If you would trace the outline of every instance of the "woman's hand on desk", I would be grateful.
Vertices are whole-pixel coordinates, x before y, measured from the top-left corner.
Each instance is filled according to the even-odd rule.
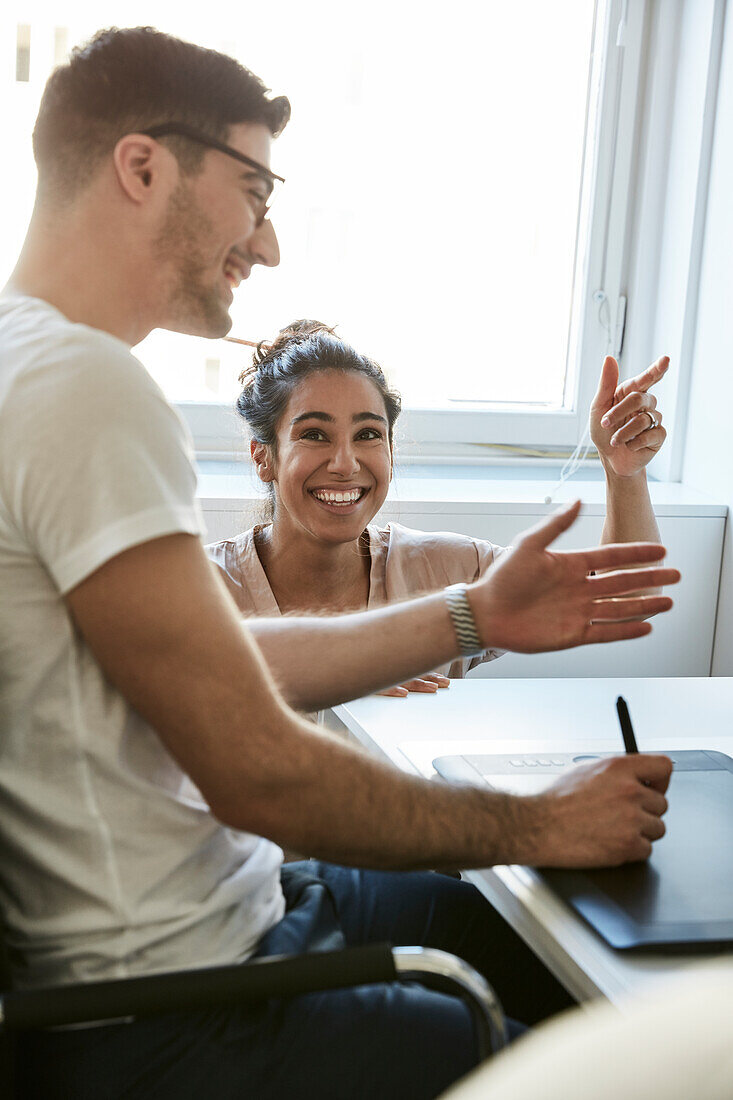
[[[541,795],[534,797],[540,825],[534,850],[526,861],[535,865],[572,868],[614,866],[627,862],[647,859],[652,852],[652,842],[664,835],[665,829],[661,817],[667,810],[666,792],[672,771],[672,762],[664,755],[632,754],[598,761],[579,766]]]
[[[409,680],[376,693],[381,696],[400,697],[406,697],[410,692],[427,693],[433,693],[450,686],[450,678],[438,673],[430,673],[422,677]]]
[[[593,549],[573,551],[551,551],[548,546],[575,521],[580,509],[579,501],[525,532],[481,579],[469,587],[469,597],[479,635],[487,648],[500,648],[520,652],[539,652],[639,637],[652,631],[649,622],[626,621],[670,610],[673,601],[667,596],[638,596],[640,589],[663,587],[680,581],[679,571],[662,567],[638,568],[639,564],[653,564],[664,558],[665,548],[656,543],[628,543],[603,545]],[[591,571],[612,570],[591,577]]]

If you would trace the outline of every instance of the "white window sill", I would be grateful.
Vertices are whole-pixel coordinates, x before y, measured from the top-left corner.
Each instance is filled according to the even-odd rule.
[[[535,515],[539,512],[578,498],[584,502],[584,515],[595,516],[605,514],[605,487],[602,473],[597,465],[585,467],[557,489],[560,465],[476,465],[432,463],[397,465],[385,507],[410,505],[410,513],[434,513],[442,508],[454,510],[457,504],[464,513]],[[236,461],[200,460],[198,464],[199,475],[198,496],[205,510],[236,511],[266,498],[264,487],[256,477],[248,460]],[[724,502],[691,489],[680,483],[650,480],[650,494],[658,518],[675,516],[725,517],[728,508]],[[548,504],[546,499],[551,493],[552,501]]]

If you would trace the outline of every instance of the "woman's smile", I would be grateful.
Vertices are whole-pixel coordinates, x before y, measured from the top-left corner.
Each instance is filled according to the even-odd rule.
[[[321,507],[332,513],[351,514],[360,506],[370,491],[368,487],[361,486],[353,487],[341,487],[321,487],[307,490],[309,493]]]

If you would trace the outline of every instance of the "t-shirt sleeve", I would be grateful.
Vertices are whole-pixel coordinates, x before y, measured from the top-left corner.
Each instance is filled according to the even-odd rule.
[[[204,528],[195,495],[196,479],[189,433],[154,381],[120,341],[80,326],[81,333],[59,342],[43,360],[30,364],[17,379],[4,404],[0,432],[0,492],[12,520],[47,569],[61,594],[69,591],[108,560],[132,546],[168,534],[182,532],[201,536]]]
[[[244,595],[241,577],[238,573],[237,566],[237,549],[235,540],[228,539],[205,545],[204,549],[216,571],[238,608],[243,614],[252,613],[252,609],[247,607],[247,602]]]

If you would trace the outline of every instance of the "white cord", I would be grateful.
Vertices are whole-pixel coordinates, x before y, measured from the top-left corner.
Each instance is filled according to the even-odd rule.
[[[628,0],[623,0],[619,22],[617,30],[616,44],[617,48],[624,48],[626,43],[626,38],[628,15]]]
[[[544,499],[544,504],[552,504],[554,496],[566,481],[576,473],[586,459],[591,445],[589,420],[574,450],[561,469],[559,479],[550,492]],[[606,355],[610,354],[613,344],[613,335],[612,331],[609,299],[605,291],[600,289],[593,293],[593,300],[598,306],[598,319],[606,334]]]

